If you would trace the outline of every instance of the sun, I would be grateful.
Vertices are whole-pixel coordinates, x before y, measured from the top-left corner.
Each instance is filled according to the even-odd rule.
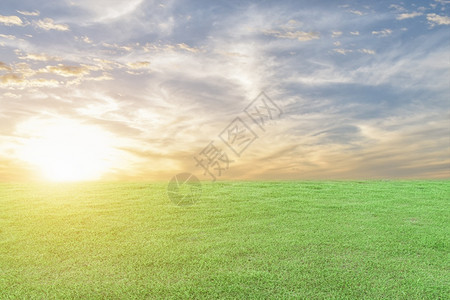
[[[100,179],[102,175],[110,169],[112,161],[111,154],[113,150],[111,134],[95,126],[84,125],[77,121],[65,119],[59,119],[36,122],[30,122],[21,127],[26,130],[30,135],[23,144],[22,150],[20,154],[21,158],[39,169],[44,179],[54,181],[83,181]]]

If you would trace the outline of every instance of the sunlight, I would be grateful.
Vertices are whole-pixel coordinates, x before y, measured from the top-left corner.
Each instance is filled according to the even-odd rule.
[[[93,180],[100,179],[102,175],[111,167],[112,139],[111,135],[97,127],[85,125],[82,125],[75,121],[66,119],[56,119],[58,120],[36,121],[28,122],[20,128],[32,136],[24,142],[24,146],[20,154],[22,159],[39,168],[44,178],[53,181],[70,181]]]

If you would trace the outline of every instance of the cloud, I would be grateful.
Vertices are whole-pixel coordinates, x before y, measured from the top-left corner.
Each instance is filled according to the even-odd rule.
[[[23,56],[19,56],[19,59],[25,60],[44,61],[61,61],[62,59],[58,57],[50,56],[44,53],[27,53],[27,54]]]
[[[86,75],[90,73],[89,67],[85,66],[72,66],[60,64],[59,64],[55,66],[48,66],[44,69],[41,69],[40,72],[56,74],[65,77],[78,77]]]
[[[24,89],[22,88],[52,86],[58,85],[58,82],[52,79],[36,78],[29,78],[36,74],[36,71],[30,68],[30,66],[26,63],[17,63],[13,65],[14,68],[7,66],[1,62],[0,65],[1,69],[11,72],[0,76],[0,84],[2,87],[17,88]]]
[[[190,47],[190,46],[184,43],[179,43],[181,44],[177,44],[177,47],[184,50],[191,52],[195,52],[193,53],[199,52],[199,49]]]
[[[60,85],[60,82],[54,79],[38,78],[34,79],[30,79],[25,81],[26,86],[29,87],[56,87]]]
[[[392,4],[388,7],[394,9],[399,12],[402,12],[407,10],[403,7],[399,5],[395,4]]]
[[[0,70],[2,70],[11,71],[11,67],[8,65],[2,62],[0,62]]]
[[[111,60],[103,59],[97,57],[93,59],[93,61],[100,70],[105,70],[109,71],[115,69],[119,69],[123,67],[123,65],[122,64]]]
[[[110,80],[112,78],[105,73],[91,77],[86,76],[90,74],[91,70],[98,70],[98,67],[88,65],[72,66],[60,64],[53,66],[47,66],[38,70],[32,69],[30,65],[24,62],[16,63],[10,67],[0,61],[0,70],[8,71],[10,73],[0,76],[0,82],[2,87],[18,88],[22,89],[36,87],[54,87],[62,85],[71,86],[69,85],[79,84],[81,80],[90,81]],[[64,81],[60,79],[46,78],[34,78],[38,75],[44,73],[58,75],[72,80]],[[45,55],[37,55],[33,58],[43,59],[40,61],[47,61],[49,57]],[[27,57],[33,57],[33,53],[32,55],[27,55]]]
[[[35,23],[38,27],[48,31],[51,30],[63,31],[67,31],[69,30],[69,26],[65,24],[55,24],[53,19],[49,18],[46,18],[42,20],[39,20],[36,22]]]
[[[339,48],[335,48],[337,49],[333,49],[333,51],[340,54],[345,55],[348,53],[354,52],[352,51],[354,50]]]
[[[0,23],[2,23],[7,26],[12,26],[14,25],[19,26],[23,26],[24,24],[20,18],[16,16],[4,16],[0,15]]]
[[[378,55],[379,59],[372,64],[367,64],[352,72],[352,80],[360,83],[364,83],[376,86],[379,85],[386,85],[391,86],[397,90],[407,90],[414,89],[418,86],[427,91],[448,91],[448,78],[450,71],[445,64],[438,63],[448,59],[448,50],[443,49],[431,51],[426,55],[422,54],[437,45],[433,43],[421,45],[417,42],[413,42],[401,48],[387,52],[383,52]],[[411,49],[416,47],[415,51],[405,54],[406,49]],[[402,54],[401,58],[395,56]]]
[[[0,37],[11,40],[15,40],[17,38],[13,35],[10,35],[0,34]]]
[[[296,20],[292,19],[288,21],[287,24],[280,26],[282,28],[287,30],[291,30],[297,28],[302,25],[303,25],[302,23]]]
[[[283,32],[275,30],[266,30],[262,32],[267,35],[273,36],[278,38],[291,39],[296,39],[300,41],[307,41],[320,38],[320,34],[318,32],[314,32],[294,31],[296,32],[287,31]]]
[[[84,80],[89,81],[105,81],[112,80],[115,78],[106,72],[102,74],[97,76],[88,77],[84,77]]]
[[[342,31],[334,31],[333,30],[332,35],[333,38],[338,37],[342,35]]]
[[[21,74],[19,75],[24,78],[30,77],[36,74],[36,71],[31,68],[29,64],[21,62],[19,63],[15,63],[13,72],[17,74]]]
[[[2,84],[3,85],[7,85],[12,84],[19,83],[23,82],[23,77],[19,75],[11,73],[3,75],[0,76],[0,81]]]
[[[198,53],[202,51],[200,48],[192,47],[184,43],[172,44],[164,44],[166,45],[157,44],[157,45],[149,43],[147,43],[141,47],[146,52],[153,52],[151,53],[163,52],[167,53],[168,52],[181,52],[177,50],[182,50],[193,53]],[[118,49],[122,49],[126,50],[123,46],[121,47],[118,46]],[[132,51],[132,47],[128,47],[128,51]]]
[[[406,19],[415,18],[415,17],[423,15],[423,13],[419,12],[415,12],[411,13],[404,13],[400,14],[395,18],[398,20],[402,20]]]
[[[38,11],[29,12],[25,11],[21,11],[17,10],[18,13],[26,16],[39,16],[40,14],[40,12]]]
[[[143,163],[125,160],[130,169],[122,173],[118,167],[117,177],[151,178],[180,169],[189,171],[194,163],[192,157],[212,140],[262,89],[282,107],[286,114],[257,141],[230,171],[237,178],[289,178],[315,178],[389,176],[393,174],[434,174],[429,166],[442,164],[434,153],[428,153],[431,143],[445,147],[449,143],[435,140],[437,135],[448,136],[448,130],[431,135],[418,133],[417,138],[400,143],[405,136],[405,123],[412,122],[428,129],[443,127],[447,118],[436,115],[428,124],[409,117],[422,110],[423,103],[439,113],[445,110],[440,102],[448,92],[448,68],[442,63],[448,56],[448,47],[445,43],[445,27],[429,30],[426,35],[411,28],[401,41],[390,38],[374,38],[391,32],[383,32],[401,12],[387,11],[358,17],[332,7],[301,7],[292,0],[268,10],[266,4],[252,3],[247,10],[230,5],[226,9],[190,11],[191,7],[167,0],[163,10],[156,3],[153,12],[149,1],[126,15],[115,7],[102,18],[108,0],[98,0],[89,7],[90,0],[73,1],[73,11],[49,16],[72,27],[64,39],[57,39],[38,33],[31,39],[10,41],[7,37],[0,40],[19,53],[2,57],[0,85],[21,98],[6,95],[1,106],[11,118],[0,123],[0,133],[8,135],[19,121],[44,112],[64,117],[73,117],[82,122],[93,122],[112,132],[129,139],[126,145],[130,151],[142,156]],[[400,151],[418,142],[423,143],[414,150],[415,156],[402,157]],[[170,21],[171,12],[174,17],[171,31],[158,31],[160,22]],[[400,121],[389,129],[386,123],[398,116]],[[330,39],[333,30],[339,32],[340,39]],[[407,23],[421,22],[423,18],[416,18]],[[93,39],[94,43],[85,42],[86,35]],[[319,33],[329,37],[319,40]],[[140,75],[130,77],[127,72]],[[19,37],[25,33],[13,33]]]
[[[150,64],[150,62],[146,61],[140,61],[138,62],[128,63],[127,65],[132,69],[138,69],[147,68]]]
[[[127,1],[119,0],[98,0],[94,1],[90,0],[78,0],[71,2],[71,6],[81,8],[89,13],[92,17],[92,21],[97,22],[101,22],[118,19],[123,16],[131,13],[135,11],[144,0],[131,0]]]
[[[377,35],[381,37],[384,37],[389,35],[393,32],[392,31],[391,29],[383,29],[385,30],[376,31],[372,31],[373,36],[374,35]]]
[[[57,87],[60,83],[56,80],[52,79],[40,78],[27,79],[17,74],[8,74],[0,76],[0,86],[8,88],[17,88],[22,89],[26,88],[47,87]]]
[[[126,46],[115,44],[117,43],[112,44],[106,43],[105,42],[101,45],[107,48],[111,48],[117,50],[123,50],[129,52],[130,52],[134,49],[133,48],[132,46]]]
[[[92,39],[87,36],[76,36],[73,38],[77,41],[81,41],[87,44],[91,44],[93,43]]]
[[[89,37],[85,36],[84,36],[81,38],[83,42],[90,44],[94,43],[93,42]]]
[[[21,98],[21,95],[19,95],[12,93],[8,92],[4,94],[5,97],[14,98],[14,99]]]
[[[350,10],[347,12],[349,12],[356,15],[363,16],[364,14],[364,13],[358,10]]]
[[[365,49],[359,49],[359,52],[371,55],[375,55],[373,54],[377,53],[373,50],[367,49],[363,48]]]
[[[432,26],[437,25],[450,25],[450,17],[437,15],[438,14],[430,13],[432,14],[427,14],[427,19]]]

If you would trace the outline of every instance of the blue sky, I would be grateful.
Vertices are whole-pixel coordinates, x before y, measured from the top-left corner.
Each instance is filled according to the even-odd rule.
[[[449,111],[450,73],[450,1],[158,1],[135,0],[59,1],[1,1],[0,6],[0,180],[32,180],[42,178],[43,164],[64,165],[63,161],[88,152],[75,160],[88,165],[95,159],[104,161],[95,174],[96,179],[164,180],[179,172],[192,172],[205,181],[211,178],[193,160],[212,140],[234,161],[219,176],[224,179],[335,179],[358,178],[448,178],[450,174],[450,115]],[[253,127],[258,137],[238,158],[217,137],[235,117],[240,117],[251,126],[255,125],[242,112],[263,90],[284,112],[265,129]],[[76,151],[65,156],[44,150],[60,136],[66,136],[73,131]],[[56,133],[50,128],[64,128],[63,133]],[[52,147],[67,152],[70,142],[64,147]]]

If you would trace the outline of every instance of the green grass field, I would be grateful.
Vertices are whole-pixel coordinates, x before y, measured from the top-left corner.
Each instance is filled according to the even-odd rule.
[[[200,299],[227,298],[233,299],[300,298],[328,299],[332,298],[449,299],[449,224],[450,183],[446,181],[308,181],[304,182],[228,182],[203,184],[203,196],[195,205],[179,207],[169,201],[166,194],[166,183],[107,183],[32,185],[0,184],[0,299],[62,299],[189,298]]]

